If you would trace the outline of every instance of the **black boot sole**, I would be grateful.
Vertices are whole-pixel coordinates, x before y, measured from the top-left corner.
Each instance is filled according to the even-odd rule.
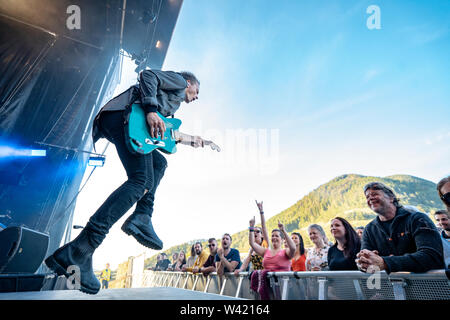
[[[162,250],[162,243],[161,245],[153,241],[144,235],[143,234],[134,224],[125,222],[122,226],[121,228],[123,232],[134,237],[140,244],[151,249],[158,250]]]
[[[45,264],[58,275],[60,276],[64,276],[68,279],[71,275],[66,270],[66,269],[61,266],[52,255],[45,260]],[[100,291],[98,290],[89,288],[83,285],[80,279],[80,291],[87,294],[92,294],[92,295],[96,294]]]

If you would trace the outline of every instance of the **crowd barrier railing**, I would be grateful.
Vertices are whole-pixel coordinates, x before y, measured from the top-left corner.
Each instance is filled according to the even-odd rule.
[[[355,271],[330,271],[308,272],[271,272],[267,273],[271,298],[277,300],[450,300],[450,281],[444,270],[435,270],[425,273],[419,273],[401,272],[388,274],[384,271],[371,274]],[[238,298],[256,300],[260,298],[258,294],[251,290],[250,285],[249,273],[241,272],[237,277],[232,273],[227,273],[220,277],[215,272],[207,276],[185,272],[155,271],[145,270],[142,280],[142,287],[170,287],[216,294]]]

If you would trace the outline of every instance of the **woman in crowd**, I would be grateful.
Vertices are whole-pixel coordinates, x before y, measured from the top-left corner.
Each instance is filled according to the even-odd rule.
[[[250,220],[249,235],[249,242],[251,247],[258,255],[263,257],[263,270],[257,270],[252,273],[250,287],[255,292],[259,293],[260,299],[265,300],[270,299],[269,282],[267,276],[267,272],[276,272],[291,271],[291,260],[295,253],[295,245],[293,241],[289,236],[283,226],[279,221],[278,225],[279,229],[272,230],[271,237],[271,243],[268,248],[266,248],[256,243],[255,238],[255,220],[254,218]],[[287,239],[287,248],[283,248],[283,240]]]
[[[188,259],[187,260],[186,267],[193,267],[195,261],[197,257],[195,250],[195,244],[193,244],[191,248],[191,253]]]
[[[185,252],[184,251],[180,251],[177,258],[174,263],[171,267],[171,271],[182,271],[182,266],[186,264]]]
[[[279,223],[278,224],[279,229],[272,230],[271,237],[271,243],[268,248],[266,248],[256,243],[255,238],[255,220],[254,218],[250,220],[249,235],[249,241],[250,245],[257,254],[263,257],[263,269],[271,272],[290,271],[291,267],[291,260],[294,256],[296,247],[292,239],[288,235],[283,224]],[[287,238],[287,248],[283,250],[283,240]]]
[[[308,249],[306,259],[306,271],[322,271],[327,269],[328,265],[328,252],[329,248],[328,244],[328,240],[325,233],[323,229],[319,224],[313,224],[308,227],[308,232],[310,239],[313,243],[314,247]]]
[[[306,257],[303,239],[299,232],[294,232],[291,234],[291,238],[296,246],[296,250],[295,251],[294,256],[291,261],[291,270],[294,271],[306,271]]]
[[[254,248],[250,248],[248,256],[245,259],[240,268],[235,270],[234,273],[237,276],[240,272],[247,271],[247,268],[251,262],[251,269],[248,271],[258,270],[262,270],[263,268],[263,257],[257,254],[256,253],[253,249]],[[261,228],[257,227],[254,227],[254,233],[255,241],[257,244],[267,248],[267,242],[263,239],[262,232]]]
[[[176,252],[172,254],[172,258],[173,264],[170,265],[167,269],[167,271],[174,271],[174,267],[177,261],[178,257],[178,252],[177,254]]]
[[[361,244],[359,236],[347,220],[336,216],[331,222],[331,233],[337,242],[328,250],[328,264],[330,270],[358,270],[355,260],[357,254],[360,250]]]

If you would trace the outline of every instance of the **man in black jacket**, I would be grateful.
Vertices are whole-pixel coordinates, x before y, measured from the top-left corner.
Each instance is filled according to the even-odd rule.
[[[155,138],[161,133],[165,131],[165,124],[155,111],[166,117],[173,116],[182,102],[190,103],[198,98],[200,82],[191,72],[180,72],[152,70],[143,70],[139,76],[139,85],[133,86],[107,103],[95,118],[93,128],[93,136],[94,144],[99,138],[104,137],[114,144],[120,159],[126,171],[128,178],[122,185],[111,194],[91,218],[77,238],[55,251],[45,262],[48,267],[60,275],[71,276],[68,270],[72,270],[71,266],[79,266],[80,290],[87,293],[94,294],[100,290],[100,284],[92,270],[92,255],[96,249],[102,242],[111,227],[136,203],[136,208],[133,214],[127,219],[121,229],[127,234],[134,236],[138,242],[152,249],[161,250],[164,245],[154,231],[151,221],[155,192],[167,166],[167,162],[164,156],[156,150],[146,155],[130,153],[125,142],[124,121],[126,108],[133,103],[140,103],[145,111],[151,136]],[[201,137],[184,135],[178,142],[196,147],[204,146],[204,141]]]
[[[361,250],[357,257],[357,263],[361,271],[371,271],[384,270],[388,273],[401,271],[418,272],[424,272],[434,269],[442,269],[444,265],[442,244],[437,230],[434,224],[426,214],[405,209],[399,202],[393,191],[382,183],[374,182],[366,185],[364,191],[368,205],[378,216],[366,226],[363,235]]]

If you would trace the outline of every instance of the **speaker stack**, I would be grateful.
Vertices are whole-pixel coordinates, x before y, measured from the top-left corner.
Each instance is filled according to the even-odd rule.
[[[35,274],[45,257],[49,246],[49,235],[23,227],[8,227],[0,231],[0,292],[38,291],[42,288],[46,275],[44,274]]]

